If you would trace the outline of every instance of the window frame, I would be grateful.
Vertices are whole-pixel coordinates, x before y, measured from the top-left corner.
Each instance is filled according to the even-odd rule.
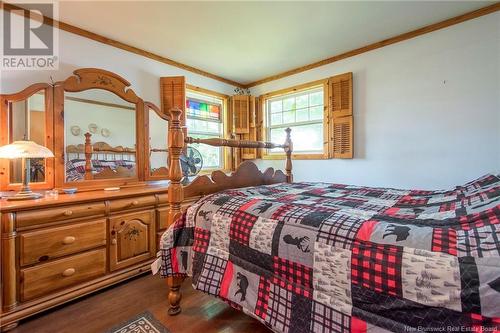
[[[323,87],[323,153],[292,153],[292,158],[295,159],[311,160],[318,159],[329,159],[329,122],[328,104],[329,100],[328,87],[328,78],[306,83],[270,92],[259,96],[259,101],[261,108],[260,117],[262,121],[261,136],[265,141],[269,141],[269,131],[267,105],[269,100],[277,97],[281,97],[320,87]],[[270,153],[267,149],[262,152],[262,159],[267,160],[276,160],[285,159],[286,157],[285,153]],[[293,129],[291,135],[292,143],[294,139]]]
[[[221,134],[221,138],[227,138],[230,132],[228,102],[229,104],[229,96],[221,93],[203,88],[188,84],[186,84],[186,101],[188,98],[188,92],[204,95],[222,100],[222,107],[221,124],[223,128]],[[217,170],[227,171],[231,161],[230,154],[230,150],[226,147],[221,147],[221,152],[222,156],[221,160],[222,164],[220,168],[203,168],[200,172],[200,174],[205,174],[210,173]],[[210,133],[201,133],[195,131],[193,132],[197,134],[208,135],[213,135]],[[186,123],[187,132],[189,136],[190,131]],[[196,117],[194,117],[191,119],[204,120]],[[187,112],[186,111],[186,122],[188,117]]]

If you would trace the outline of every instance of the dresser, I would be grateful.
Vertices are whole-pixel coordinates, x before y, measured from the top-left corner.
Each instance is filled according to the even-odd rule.
[[[1,223],[1,326],[3,331],[15,328],[19,320],[47,309],[149,271],[151,263],[155,260],[159,239],[166,228],[167,200],[167,182],[156,182],[152,184],[137,185],[111,192],[97,190],[78,193],[71,195],[61,194],[56,198],[47,198],[25,201],[0,201]],[[185,208],[191,203],[187,202]]]

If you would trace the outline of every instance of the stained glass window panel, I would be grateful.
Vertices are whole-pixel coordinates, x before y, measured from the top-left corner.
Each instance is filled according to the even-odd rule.
[[[223,138],[223,101],[217,97],[196,92],[188,91],[186,105],[186,125],[188,129],[188,135],[195,138]],[[203,158],[203,169],[219,169],[224,167],[222,158],[223,154],[223,149],[202,144],[193,144],[192,146],[200,151]]]
[[[215,104],[207,102],[204,102],[193,99],[188,98],[186,102],[186,110],[187,116],[196,117],[206,119],[221,120],[221,110],[222,106],[219,104]]]

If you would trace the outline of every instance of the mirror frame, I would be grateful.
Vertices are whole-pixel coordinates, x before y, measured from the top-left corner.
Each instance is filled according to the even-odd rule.
[[[0,125],[0,147],[9,143],[9,104],[13,102],[18,102],[27,99],[43,89],[45,96],[45,140],[44,145],[55,154],[54,145],[53,110],[53,88],[51,84],[45,83],[36,83],[19,92],[12,94],[1,94]],[[19,191],[23,185],[19,183],[10,183],[10,160],[0,160],[0,186],[3,191],[8,191],[10,190]],[[30,183],[31,189],[48,189],[54,187],[55,162],[53,157],[45,159],[45,182],[40,182]]]
[[[121,186],[133,183],[137,183],[145,179],[145,155],[147,150],[143,143],[145,142],[145,128],[147,125],[147,119],[145,119],[145,102],[130,88],[131,84],[126,80],[117,74],[105,70],[94,68],[82,68],[74,71],[72,76],[63,81],[56,83],[54,89],[54,129],[55,137],[61,138],[55,142],[55,184],[57,188],[66,187],[89,187],[98,188],[114,186]],[[65,92],[80,92],[91,89],[99,89],[108,91],[116,95],[129,103],[135,104],[136,112],[136,174],[134,177],[86,180],[70,182],[66,182],[65,167],[65,143],[64,112]]]

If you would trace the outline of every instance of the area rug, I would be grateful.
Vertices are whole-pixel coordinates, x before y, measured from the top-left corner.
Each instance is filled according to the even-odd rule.
[[[105,333],[169,333],[171,332],[148,311],[146,312],[139,314],[133,318],[110,329]]]

